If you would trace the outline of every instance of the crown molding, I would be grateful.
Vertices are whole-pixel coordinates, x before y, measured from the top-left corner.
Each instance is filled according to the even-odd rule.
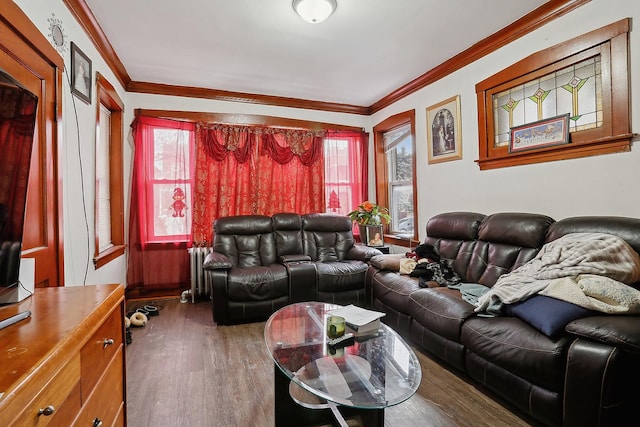
[[[236,102],[265,105],[287,107],[363,115],[369,115],[369,108],[362,106],[307,100],[302,99],[245,93],[193,87],[181,86],[131,81],[126,87],[127,92],[132,92],[209,99],[231,102]]]
[[[123,64],[96,19],[93,13],[84,0],[62,0],[76,20],[81,26],[118,80],[123,87],[127,86],[131,80]]]
[[[551,0],[516,21],[477,43],[403,86],[397,89],[373,104],[369,107],[370,115],[421,89],[441,79],[516,40],[521,37],[562,16],[591,1],[592,0]]]
[[[273,116],[248,114],[218,113],[186,111],[159,110],[147,109],[136,109],[134,114],[162,118],[167,118],[177,120],[188,121],[196,123],[200,122],[207,123],[217,123],[231,125],[278,127],[282,128],[301,129],[317,131],[323,130],[364,132],[363,128],[332,123],[328,123],[286,118]]]
[[[84,0],[62,0],[93,42],[95,46],[125,89],[130,92],[200,98],[245,103],[277,106],[362,115],[370,115],[431,84],[498,49],[589,2],[591,0],[550,0],[523,17],[463,51],[417,78],[392,92],[368,107],[362,106],[247,93],[236,92],[213,89],[160,84],[147,82],[132,81],[121,61]]]

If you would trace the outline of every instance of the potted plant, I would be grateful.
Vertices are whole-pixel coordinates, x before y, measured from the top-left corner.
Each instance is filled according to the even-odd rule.
[[[364,201],[357,209],[352,211],[347,214],[350,218],[358,224],[360,237],[361,241],[369,246],[383,246],[383,221],[386,223],[390,222],[391,217],[387,208],[378,205],[369,201]]]

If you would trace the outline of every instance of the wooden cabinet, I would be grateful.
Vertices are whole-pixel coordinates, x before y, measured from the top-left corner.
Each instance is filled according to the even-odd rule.
[[[29,309],[32,313],[31,317],[0,331],[0,426],[103,426],[126,426],[124,342],[124,288],[121,284],[71,287],[40,288],[30,297],[18,304],[0,308],[0,320]]]

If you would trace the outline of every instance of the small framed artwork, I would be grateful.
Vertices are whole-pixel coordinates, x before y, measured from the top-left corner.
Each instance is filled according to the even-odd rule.
[[[462,155],[461,121],[460,102],[460,94],[453,97],[431,106],[426,109],[427,119],[428,161],[429,164],[461,159]]]
[[[551,146],[560,145],[569,143],[569,113],[515,127],[510,129],[509,153],[512,153]]]
[[[92,63],[90,59],[71,41],[71,81],[72,93],[90,105],[91,102],[91,87]]]
[[[370,226],[372,225],[366,227],[366,238],[367,246],[374,247],[380,247],[384,246],[384,238],[383,227],[382,225],[376,226]]]

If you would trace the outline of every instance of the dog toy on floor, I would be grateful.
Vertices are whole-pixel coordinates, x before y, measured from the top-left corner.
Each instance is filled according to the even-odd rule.
[[[148,319],[146,315],[140,312],[136,312],[131,315],[129,320],[130,320],[132,326],[139,327],[144,327],[147,323]]]

